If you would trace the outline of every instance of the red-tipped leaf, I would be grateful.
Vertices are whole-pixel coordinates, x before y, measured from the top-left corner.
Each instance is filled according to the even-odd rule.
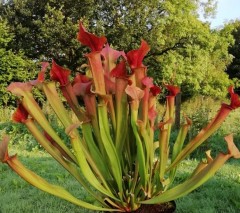
[[[9,159],[8,149],[8,145],[9,141],[10,140],[8,136],[5,135],[3,138],[1,143],[0,144],[0,161],[4,163]]]
[[[240,157],[240,152],[234,143],[233,139],[233,135],[231,134],[225,137],[225,141],[227,142],[228,146],[228,153],[234,158],[239,159]]]
[[[153,83],[153,78],[149,77],[148,78],[147,76],[142,79],[142,84],[147,87],[150,88],[152,88],[154,86]]]
[[[240,101],[239,97],[234,91],[234,90],[233,86],[230,86],[228,90],[230,94],[231,98],[231,101],[230,106],[232,109],[236,109],[236,108],[240,107]]]
[[[119,51],[115,50],[108,45],[110,44],[108,44],[102,49],[101,53],[104,59],[103,61],[103,65],[105,73],[108,75],[112,69],[116,66],[116,62],[118,58],[122,55],[124,55],[124,52],[123,51]]]
[[[160,87],[159,87],[155,85],[154,86],[150,88],[150,92],[151,92],[153,96],[156,96],[161,93],[161,91]]]
[[[149,52],[150,48],[146,41],[142,40],[141,45],[139,49],[133,50],[130,51],[126,54],[127,58],[129,64],[132,69],[140,67],[141,67],[145,66],[142,63],[142,62],[145,56]]]
[[[72,84],[73,86],[73,90],[75,94],[75,95],[80,96],[84,96],[86,94],[90,94],[91,92],[92,80],[85,76],[86,75],[77,74]]]
[[[133,85],[129,86],[128,84],[125,90],[126,93],[134,100],[138,100],[142,99],[144,95],[144,91],[140,89],[140,88]]]
[[[7,88],[7,90],[11,92],[13,94],[19,96],[25,96],[23,95],[32,91],[32,87],[31,83],[27,82],[28,83],[16,82],[12,82]]]
[[[80,41],[82,45],[88,46],[92,51],[101,51],[104,45],[107,41],[106,37],[105,36],[99,37],[95,35],[88,32],[83,25],[82,22],[80,22],[79,29],[78,37],[77,37],[79,41]]]
[[[14,112],[12,116],[12,120],[19,123],[23,123],[27,120],[28,116],[29,113],[27,111],[21,103],[18,105],[18,107],[15,112]]]
[[[180,88],[176,86],[172,85],[165,85],[169,92],[169,96],[176,96],[179,92],[180,94]]]
[[[112,70],[110,74],[112,77],[121,78],[126,78],[127,76],[126,68],[126,64],[124,60],[123,60],[118,64],[117,65],[113,70]]]
[[[53,60],[52,63],[52,67],[50,73],[51,79],[56,81],[60,83],[61,86],[64,86],[68,84],[69,82],[69,76],[71,72],[71,71],[60,66]]]

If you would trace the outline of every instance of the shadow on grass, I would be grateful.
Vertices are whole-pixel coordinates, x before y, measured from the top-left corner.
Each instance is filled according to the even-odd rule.
[[[235,161],[231,161],[224,166],[215,176],[202,186],[183,198],[176,199],[177,209],[176,213],[236,213],[240,212],[240,171],[239,169],[240,163]],[[0,213],[7,213],[11,212],[18,213],[64,213],[68,212],[77,213],[93,213],[94,211],[84,209],[59,198],[53,196],[32,187],[10,170],[7,165],[0,164]],[[26,167],[32,170],[52,183],[62,186],[77,197],[79,198],[93,203],[94,201],[76,181],[59,165],[50,157],[42,156],[35,157],[33,155],[29,156],[23,156],[19,157]],[[180,183],[189,173],[189,171],[182,169],[177,179]],[[193,162],[188,160],[187,164],[191,164]]]

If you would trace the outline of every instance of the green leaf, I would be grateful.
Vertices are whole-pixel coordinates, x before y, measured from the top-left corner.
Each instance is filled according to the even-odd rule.
[[[30,183],[32,185],[46,192],[66,200],[76,205],[86,208],[94,210],[103,211],[112,211],[112,209],[109,209],[96,206],[85,202],[76,198],[63,188],[59,186],[51,184],[46,181],[42,178],[26,168],[24,166],[17,158],[18,157],[14,156],[9,159],[7,163],[14,171],[26,181]]]
[[[119,160],[118,155],[112,139],[110,133],[108,120],[107,113],[107,109],[106,104],[103,104],[98,106],[99,120],[100,133],[102,138],[103,144],[105,148],[107,155],[109,159],[109,163],[111,166],[112,175],[113,175],[117,183],[119,192],[122,193],[123,188],[122,187],[122,171],[120,163],[120,158]]]
[[[204,183],[215,174],[215,172],[232,156],[228,154],[226,155],[225,155],[221,153],[210,163],[202,170],[194,176],[187,180],[183,183],[178,185],[177,186],[162,193],[161,194],[150,199],[145,201],[141,201],[140,203],[145,204],[151,204],[162,203],[177,199],[178,198],[186,195]]]

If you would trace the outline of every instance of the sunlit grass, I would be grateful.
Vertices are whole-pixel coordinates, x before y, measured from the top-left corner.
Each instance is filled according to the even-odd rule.
[[[177,202],[178,213],[183,213],[187,212],[192,213],[236,213],[240,212],[240,162],[236,160],[234,161],[232,160],[226,164],[221,168],[219,172],[217,172],[215,176],[203,185],[188,195],[183,198],[178,199]],[[182,165],[182,173],[180,177],[189,172],[188,168],[189,168],[189,164],[194,164],[197,162],[190,161],[185,161],[188,165]]]
[[[70,203],[43,192],[33,187],[27,183],[9,169],[7,165],[2,165],[1,163],[0,168],[0,213],[7,213],[11,212],[20,213],[54,213],[52,212],[64,213],[69,212],[84,213],[93,212],[78,207]],[[19,159],[30,169],[46,179],[50,182],[60,185],[66,188],[73,194],[77,197],[81,199],[93,201],[79,184],[60,166],[51,158],[46,154],[42,152],[28,152],[24,151],[19,153]]]
[[[232,160],[228,163],[217,173],[215,177],[199,188],[190,194],[182,198],[176,200],[177,205],[177,209],[176,213],[240,213],[240,162]],[[64,213],[68,212],[81,213],[92,213],[95,211],[86,210],[70,203],[43,192],[31,186],[11,171],[7,166],[0,164],[0,213],[7,213],[11,212],[18,213]],[[58,184],[68,189],[73,194],[79,198],[93,203],[94,201],[65,170],[58,166],[56,162],[46,154],[38,151],[34,152],[19,151],[19,157],[26,166],[45,178],[52,183]],[[194,160],[186,160],[180,165],[180,169],[176,179],[177,183],[183,181],[195,167],[198,162]],[[11,151],[16,153],[16,150]]]
[[[176,213],[240,213],[240,160],[231,160],[211,179],[201,187],[184,197],[176,200],[177,205],[177,209]],[[94,211],[84,209],[65,201],[43,192],[31,186],[10,170],[6,165],[0,164],[0,213],[69,213],[93,213]],[[94,203],[94,201],[76,181],[60,166],[48,155],[44,152],[40,151],[36,148],[32,152],[22,151],[27,147],[25,137],[19,141],[20,134],[15,137],[18,142],[18,150],[14,146],[10,148],[11,154],[18,153],[21,160],[27,167],[31,169],[39,175],[45,178],[50,182],[63,186],[78,198]],[[240,146],[240,110],[236,110],[230,114],[216,135],[210,138],[206,145],[201,149],[212,148],[215,156],[220,150],[224,150],[225,144],[223,137],[232,132],[234,133],[234,140],[239,148]],[[180,166],[176,179],[177,183],[185,180],[196,166],[198,161],[194,160],[185,160]],[[189,110],[184,111],[191,117],[191,112],[196,113],[197,107],[202,107],[202,104],[190,105]],[[219,106],[219,103],[209,102],[210,112],[209,117],[216,112],[216,105]],[[8,120],[10,116],[10,111],[5,110],[0,115],[2,122]],[[203,114],[199,113],[199,116],[205,116],[206,113]]]

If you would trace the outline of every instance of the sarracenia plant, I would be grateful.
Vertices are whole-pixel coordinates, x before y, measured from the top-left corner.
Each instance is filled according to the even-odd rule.
[[[217,114],[209,124],[204,128],[188,143],[184,143],[191,122],[186,116],[186,121],[182,125],[176,140],[172,147],[169,141],[174,118],[175,96],[180,92],[179,88],[173,85],[164,84],[169,93],[166,97],[166,110],[163,120],[158,123],[156,106],[157,96],[161,91],[159,87],[153,84],[153,79],[147,76],[147,67],[143,65],[143,59],[150,49],[147,43],[143,39],[139,49],[130,51],[126,54],[122,51],[116,51],[109,46],[105,37],[98,37],[86,31],[81,22],[77,39],[83,44],[87,46],[92,50],[86,56],[89,62],[81,67],[86,68],[86,74],[77,74],[74,79],[70,82],[70,70],[63,68],[53,61],[50,70],[50,80],[45,80],[45,75],[47,71],[48,63],[44,63],[37,80],[25,83],[16,82],[9,85],[8,90],[20,98],[19,105],[12,117],[14,121],[25,124],[29,131],[46,151],[72,175],[86,191],[98,201],[99,205],[94,205],[81,200],[75,197],[62,187],[51,184],[24,166],[18,159],[16,155],[8,156],[8,138],[4,137],[0,147],[0,158],[1,162],[8,164],[15,172],[32,185],[42,190],[85,208],[101,211],[111,211],[130,212],[136,210],[143,204],[158,204],[174,200],[187,194],[195,189],[212,177],[219,168],[230,158],[240,158],[240,152],[234,144],[232,135],[225,137],[228,147],[228,154],[220,153],[214,160],[207,151],[206,161],[201,162],[189,177],[182,184],[172,186],[180,163],[218,129],[231,111],[240,106],[239,96],[230,87],[231,103],[222,105]],[[61,139],[32,95],[32,87],[40,88],[45,95],[48,102],[61,122],[71,142],[71,147],[67,146],[65,141]],[[69,108],[75,115],[75,120],[69,112]],[[155,134],[158,133],[158,140],[154,141]],[[67,102],[68,108],[63,104],[63,100]],[[79,104],[79,99],[84,105]]]

